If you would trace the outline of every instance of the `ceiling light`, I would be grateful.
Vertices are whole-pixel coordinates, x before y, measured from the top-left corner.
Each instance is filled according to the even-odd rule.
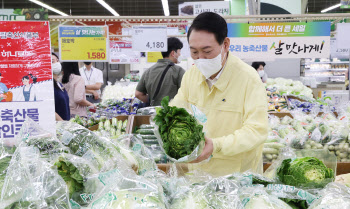
[[[170,15],[169,8],[168,0],[162,0],[162,2],[164,13],[165,16],[169,16]]]
[[[103,0],[95,0],[99,3],[104,7],[115,16],[119,16],[119,14],[111,7]]]
[[[341,6],[341,4],[338,4],[334,5],[321,11],[321,13],[324,13],[337,8]]]
[[[39,5],[49,10],[59,14],[63,16],[68,16],[68,14],[62,12],[48,5],[37,0],[28,0]]]

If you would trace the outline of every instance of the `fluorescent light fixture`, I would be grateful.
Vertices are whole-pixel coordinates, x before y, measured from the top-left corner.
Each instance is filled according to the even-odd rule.
[[[109,11],[115,16],[119,16],[119,14],[111,7],[103,0],[97,0],[98,4],[99,3]]]
[[[334,5],[321,11],[321,13],[324,13],[337,8],[341,6],[340,2],[339,4]]]
[[[28,0],[43,7],[54,12],[59,14],[63,16],[68,16],[68,14],[62,12],[48,5],[37,0]]]
[[[162,0],[162,4],[164,12],[165,17],[166,16],[169,16],[170,15],[169,8],[168,0]]]

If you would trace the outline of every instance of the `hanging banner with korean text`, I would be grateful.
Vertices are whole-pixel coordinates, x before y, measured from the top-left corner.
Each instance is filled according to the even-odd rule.
[[[21,128],[25,120],[29,118],[39,123],[40,126],[53,133],[55,132],[55,117],[54,92],[52,79],[49,22],[29,21],[0,21],[0,115],[0,139],[9,139],[14,138]]]
[[[128,41],[110,41],[110,59],[109,63],[114,64],[126,64],[139,63],[140,61],[140,52],[136,52],[132,50],[132,42]]]
[[[108,62],[108,39],[108,26],[59,26],[59,44],[60,60],[65,61],[81,61],[104,62]]]
[[[228,23],[228,36],[230,39],[230,50],[232,53],[240,58],[248,60],[263,60],[266,58],[329,58],[330,54],[330,38],[331,22],[311,22],[307,23]]]
[[[204,2],[185,2],[181,4],[179,4],[178,8],[179,12],[179,16],[195,16],[200,14],[204,12],[213,12],[222,15],[230,15],[230,2],[228,1],[206,1]]]

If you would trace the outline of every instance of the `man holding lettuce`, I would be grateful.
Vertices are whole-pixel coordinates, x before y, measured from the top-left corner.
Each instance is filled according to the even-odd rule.
[[[192,164],[188,164],[190,169],[200,169],[214,176],[220,176],[239,172],[250,171],[258,173],[262,173],[262,156],[263,144],[267,136],[268,124],[266,90],[257,73],[253,68],[229,52],[230,40],[227,36],[227,23],[221,16],[210,12],[200,14],[196,17],[188,31],[188,39],[192,57],[195,63],[190,70],[185,73],[179,90],[171,105],[180,106],[184,106],[184,104],[193,104],[206,114],[207,120],[205,125],[206,139],[205,146],[201,155]],[[209,162],[204,161],[212,156]]]

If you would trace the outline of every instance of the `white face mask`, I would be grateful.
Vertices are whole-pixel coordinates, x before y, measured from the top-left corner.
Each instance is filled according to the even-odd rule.
[[[61,71],[62,67],[60,62],[55,62],[57,63],[52,64],[52,68],[53,74],[58,75],[62,72]]]
[[[207,80],[211,76],[218,72],[222,67],[222,56],[221,54],[223,49],[222,47],[221,51],[218,56],[212,59],[198,59],[194,60],[194,62],[196,66],[201,72],[205,77]]]
[[[264,70],[259,70],[258,73],[260,77],[263,77],[265,73],[264,74]]]
[[[176,64],[178,64],[183,60],[183,56],[181,55],[176,58],[177,62]],[[177,55],[177,52],[176,53]]]

